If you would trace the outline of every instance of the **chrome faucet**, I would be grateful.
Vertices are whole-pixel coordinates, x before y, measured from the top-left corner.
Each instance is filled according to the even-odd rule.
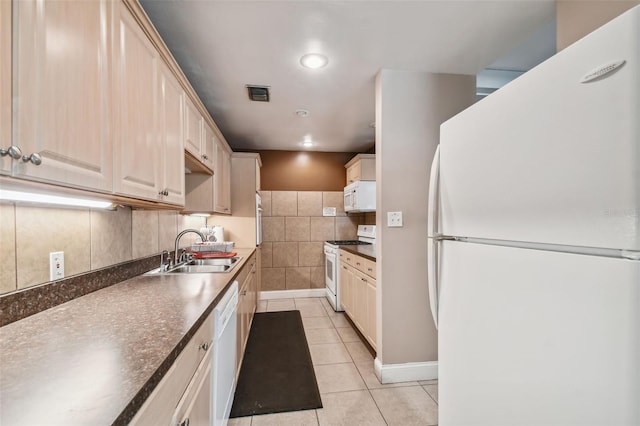
[[[182,258],[182,255],[178,256],[179,248],[179,241],[182,236],[187,233],[194,233],[200,236],[200,237],[203,242],[207,241],[206,237],[200,232],[194,229],[186,229],[179,233],[176,238],[175,243],[174,250],[175,248],[174,255],[174,265],[177,265]]]

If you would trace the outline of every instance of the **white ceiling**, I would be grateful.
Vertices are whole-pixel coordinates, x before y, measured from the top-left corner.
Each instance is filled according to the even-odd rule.
[[[374,82],[376,73],[382,68],[448,73],[475,74],[489,65],[515,70],[527,70],[551,54],[549,30],[555,17],[555,0],[329,1],[296,1],[140,0],[146,11],[229,143],[235,149],[302,150],[303,137],[311,136],[316,151],[357,152],[368,149],[374,141]],[[309,52],[320,52],[329,58],[329,65],[317,70],[304,69],[299,63],[300,56]],[[247,95],[246,84],[267,85],[271,87],[271,103],[251,102]],[[300,119],[294,112],[299,109],[309,110],[309,116]],[[495,63],[519,45],[524,47]]]

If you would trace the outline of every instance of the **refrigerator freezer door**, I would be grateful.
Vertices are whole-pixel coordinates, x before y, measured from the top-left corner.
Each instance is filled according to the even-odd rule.
[[[447,235],[638,251],[640,246],[640,15],[640,5],[594,32],[446,122],[441,127],[440,187],[442,218],[440,231]],[[581,84],[583,76],[599,67],[621,60],[627,61],[621,67],[599,79]]]
[[[442,245],[439,315],[439,425],[556,425],[571,426],[640,424],[640,285],[640,262],[636,261],[456,242],[444,241]]]

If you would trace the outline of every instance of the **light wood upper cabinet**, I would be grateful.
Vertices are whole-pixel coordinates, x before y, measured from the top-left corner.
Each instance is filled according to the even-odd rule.
[[[120,3],[116,16],[116,50],[117,61],[115,73],[115,92],[118,115],[116,120],[118,133],[115,149],[115,191],[120,194],[154,200],[160,197],[159,183],[161,170],[160,156],[161,144],[157,125],[158,109],[158,80],[159,54],[128,9]]]
[[[161,62],[160,69],[160,91],[161,95],[160,122],[160,133],[163,145],[162,153],[162,181],[160,188],[164,196],[164,201],[184,206],[185,196],[184,157],[183,152],[184,128],[183,124],[184,112],[184,91],[176,78],[165,64]]]
[[[14,87],[17,92],[15,110],[16,144],[27,159],[34,153],[33,161],[13,160],[12,174],[16,177],[106,192],[112,190],[112,136],[110,132],[110,102],[109,69],[111,61],[109,39],[113,2],[106,0],[84,1],[65,1],[24,0],[15,2],[2,1],[2,94],[2,122],[6,121],[5,93],[9,78],[5,75],[8,61],[5,50],[8,38],[7,13],[12,4],[16,13],[14,68]],[[34,164],[36,156],[41,156],[41,165]],[[6,130],[3,124],[2,137],[5,146]]]
[[[214,211],[220,213],[231,214],[231,153],[223,142],[219,141],[216,145],[214,185]]]
[[[184,143],[184,149],[193,155],[196,159],[200,160],[202,139],[202,118],[200,113],[191,99],[187,95],[185,104],[186,128]]]
[[[12,68],[11,55],[12,31],[11,6],[12,2],[8,1],[0,1],[0,149],[7,149],[12,145],[11,132],[12,119],[11,110],[12,95],[11,88],[12,77],[11,74]],[[0,157],[0,174],[7,174],[11,172],[11,158],[7,155]]]
[[[201,161],[204,165],[213,170],[215,167],[215,149],[217,142],[215,134],[208,124],[203,120],[201,153],[200,155]]]
[[[369,180],[376,181],[375,158],[375,154],[358,154],[345,165],[346,171],[346,186],[354,182],[362,180]]]

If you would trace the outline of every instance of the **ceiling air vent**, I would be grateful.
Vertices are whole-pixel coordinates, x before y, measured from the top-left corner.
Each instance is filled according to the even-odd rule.
[[[247,85],[248,93],[249,98],[253,101],[265,102],[269,102],[270,98],[269,90],[269,86],[265,86]]]

